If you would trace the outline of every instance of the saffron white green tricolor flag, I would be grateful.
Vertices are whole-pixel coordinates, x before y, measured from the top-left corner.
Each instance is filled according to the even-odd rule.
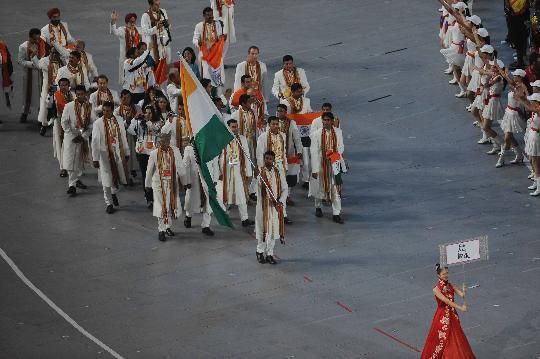
[[[181,56],[180,69],[180,73],[181,85],[186,122],[192,138],[195,151],[198,158],[200,171],[202,177],[208,190],[208,197],[209,203],[217,220],[220,224],[233,228],[232,224],[228,216],[217,200],[217,192],[208,168],[207,163],[220,155],[222,151],[234,138],[224,122],[221,115],[207,93],[198,80],[185,60]]]

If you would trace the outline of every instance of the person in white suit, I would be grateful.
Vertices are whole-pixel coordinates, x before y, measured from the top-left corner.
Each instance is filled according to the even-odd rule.
[[[242,82],[241,80],[243,75],[249,75],[251,78],[251,87],[259,91],[264,99],[267,99],[265,90],[267,74],[267,68],[266,64],[259,60],[259,48],[256,46],[249,46],[247,58],[236,66],[235,78],[233,90],[233,94],[242,87]]]
[[[28,40],[19,45],[18,52],[17,62],[23,69],[22,83],[23,103],[22,111],[20,119],[21,122],[26,122],[28,115],[31,111],[32,99],[38,97],[41,91],[41,72],[39,68],[39,61],[41,57],[45,55],[42,47],[39,29],[34,28],[29,31]]]
[[[274,77],[274,81],[272,89],[272,94],[279,100],[287,98],[291,95],[291,86],[295,83],[300,83],[302,86],[304,96],[309,92],[310,88],[304,69],[295,66],[293,57],[290,55],[285,55],[282,60],[283,64],[283,68],[275,73]]]
[[[70,44],[74,44],[75,40],[70,33],[67,22],[61,21],[61,14],[60,9],[56,8],[52,8],[48,10],[47,15],[49,18],[49,23],[42,28],[40,32],[42,37],[49,46],[53,46],[54,43],[58,43],[61,47],[66,47]]]
[[[110,33],[114,34],[119,40],[119,64],[118,83],[123,86],[124,72],[124,64],[127,52],[130,48],[136,48],[138,44],[142,41],[142,32],[141,28],[136,26],[137,16],[135,13],[128,13],[125,17],[125,26],[117,26],[116,21],[117,23],[118,16],[117,12],[113,9],[111,16]]]
[[[167,64],[171,64],[171,48],[170,44],[172,40],[169,21],[166,10],[160,7],[160,0],[148,0],[150,7],[141,17],[141,31],[143,36],[143,40],[147,45],[151,55],[157,63],[161,59],[166,59]]]
[[[102,105],[106,102],[113,102],[115,107],[120,104],[120,100],[117,91],[108,88],[108,77],[105,75],[99,75],[97,78],[97,90],[90,95],[89,100],[92,106],[92,109],[97,118],[102,116]]]

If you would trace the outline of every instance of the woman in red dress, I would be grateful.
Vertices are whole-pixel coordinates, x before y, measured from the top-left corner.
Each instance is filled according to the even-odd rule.
[[[466,290],[464,286],[461,291],[452,285],[448,280],[448,267],[442,267],[437,263],[436,270],[439,279],[437,284],[433,289],[437,303],[437,309],[420,359],[474,359],[475,357],[460,324],[456,309],[466,312],[467,308],[465,304],[459,305],[454,302],[454,293],[457,293],[460,297],[464,297]]]

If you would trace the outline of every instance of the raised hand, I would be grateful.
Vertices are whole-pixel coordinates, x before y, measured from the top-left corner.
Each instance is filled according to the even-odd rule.
[[[115,24],[117,22],[118,18],[118,12],[117,14],[116,10],[113,10],[111,14],[111,24]]]

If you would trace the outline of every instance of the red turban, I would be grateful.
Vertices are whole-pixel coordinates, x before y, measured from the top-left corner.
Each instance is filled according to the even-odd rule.
[[[134,13],[128,13],[125,17],[125,23],[127,23],[132,19],[130,18],[134,18],[137,19],[137,15]]]
[[[60,15],[60,9],[58,8],[52,8],[47,11],[47,15],[49,18],[49,19],[56,15]]]

